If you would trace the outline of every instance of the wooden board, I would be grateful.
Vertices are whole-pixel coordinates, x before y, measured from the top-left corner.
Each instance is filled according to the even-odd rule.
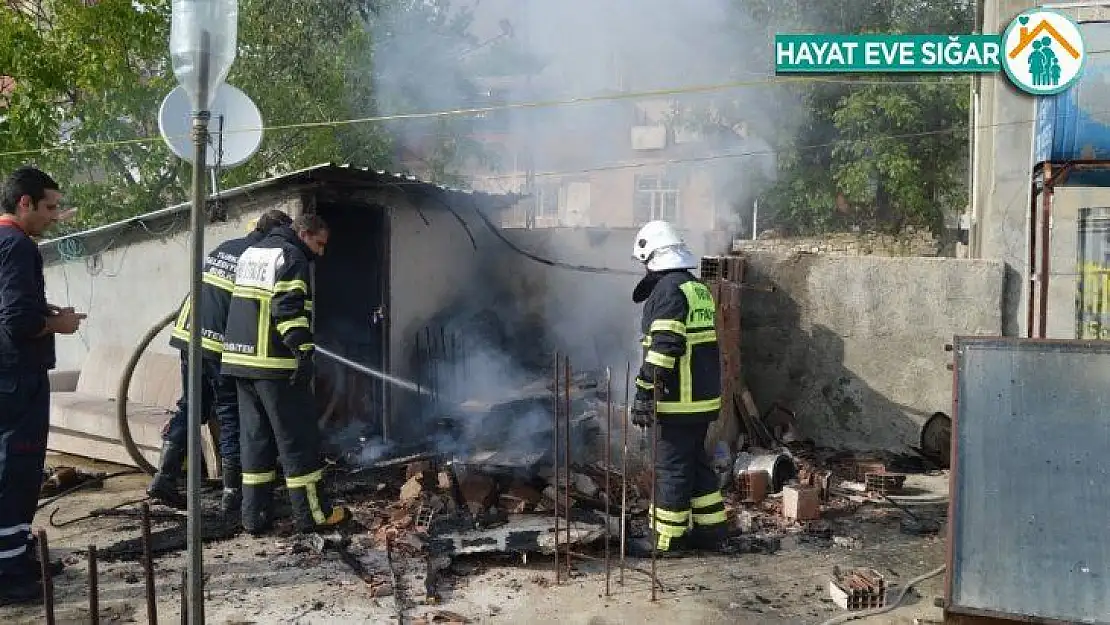
[[[743,277],[743,257],[727,257],[718,259],[726,264],[719,269],[728,278],[708,280],[707,282],[716,304],[716,327],[721,360],[722,407],[717,421],[710,426],[706,441],[706,449],[711,455],[719,442],[725,442],[733,453],[741,428],[737,415],[736,397],[743,386],[741,363],[741,284]]]

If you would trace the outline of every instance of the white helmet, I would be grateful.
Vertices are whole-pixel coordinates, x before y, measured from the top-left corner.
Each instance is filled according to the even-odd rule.
[[[660,219],[646,224],[636,234],[632,258],[645,264],[649,271],[663,271],[677,269],[695,269],[698,265],[697,259],[671,224]]]

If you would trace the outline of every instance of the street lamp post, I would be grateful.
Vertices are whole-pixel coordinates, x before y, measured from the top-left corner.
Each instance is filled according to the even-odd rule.
[[[204,256],[205,176],[210,110],[216,89],[225,78],[236,56],[237,38],[237,0],[173,0],[170,45],[171,58],[176,79],[191,98],[193,120],[192,129],[194,148],[192,176],[191,244],[190,267],[191,271],[188,366],[188,401],[187,524],[188,582],[187,603],[189,622],[193,625],[204,624],[202,521],[200,502],[202,464],[201,440],[202,382],[201,377],[202,355],[200,327],[202,302],[200,297]]]

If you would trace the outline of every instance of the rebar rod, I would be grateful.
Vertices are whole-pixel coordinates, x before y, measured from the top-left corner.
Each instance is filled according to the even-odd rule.
[[[571,404],[570,400],[571,366],[569,355],[564,355],[564,412],[565,427],[564,432],[564,470],[565,476],[564,493],[564,502],[565,525],[567,530],[566,553],[567,579],[570,579],[572,565],[570,551],[570,527],[571,521],[570,500],[572,460],[571,443]]]
[[[651,431],[652,442],[651,451],[651,488],[650,525],[651,530],[650,535],[652,546],[651,571],[653,580],[657,578],[657,561],[658,541],[656,508],[657,504],[656,487],[657,473],[656,469],[658,430],[658,415],[657,406],[659,395],[659,384],[657,373],[653,378],[653,395]],[[655,584],[652,584],[652,602],[657,601],[657,589]]]
[[[611,593],[611,570],[610,551],[611,533],[610,529],[611,509],[611,450],[612,390],[611,369],[606,367],[606,402],[607,400],[605,435],[605,510],[605,594],[608,598]]]
[[[98,575],[97,549],[95,545],[88,545],[88,587],[89,596],[88,600],[90,625],[99,625]]]
[[[619,575],[618,581],[620,585],[624,584],[625,555],[626,551],[627,499],[627,474],[628,466],[627,462],[628,448],[628,414],[631,377],[631,362],[627,361],[626,366],[624,412],[622,416],[622,448],[621,461],[622,465],[621,472],[621,509],[620,532]]]
[[[554,543],[554,563],[556,584],[561,583],[559,544],[559,458],[559,444],[560,380],[560,355],[556,351],[554,359],[554,382],[552,399],[553,419],[553,445],[552,449],[554,478]]]
[[[45,530],[39,530],[37,533],[37,543],[39,559],[41,570],[44,605],[46,622],[47,625],[55,625],[54,600],[54,594],[53,579],[50,570],[50,566],[49,551],[47,537]]]
[[[157,606],[155,590],[155,582],[151,538],[151,519],[149,503],[143,502],[141,506],[142,517],[141,526],[143,556],[143,562],[148,621],[149,625],[157,625]]]

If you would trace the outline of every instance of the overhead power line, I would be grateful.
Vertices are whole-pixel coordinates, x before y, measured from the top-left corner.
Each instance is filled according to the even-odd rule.
[[[602,102],[719,92],[748,87],[773,86],[800,83],[824,83],[854,85],[876,85],[895,86],[933,84],[942,84],[938,81],[914,80],[894,80],[888,81],[812,76],[776,76],[758,80],[736,81],[723,83],[606,94],[565,99],[556,99],[424,112],[406,113],[335,120],[308,121],[288,124],[227,130],[226,134],[262,131],[267,132],[321,128],[332,128],[369,123],[471,116],[499,111],[552,108]],[[161,141],[161,137],[143,137],[132,139],[55,145],[31,149],[0,152],[0,157],[27,156],[37,154],[66,151],[70,152],[138,145]]]

